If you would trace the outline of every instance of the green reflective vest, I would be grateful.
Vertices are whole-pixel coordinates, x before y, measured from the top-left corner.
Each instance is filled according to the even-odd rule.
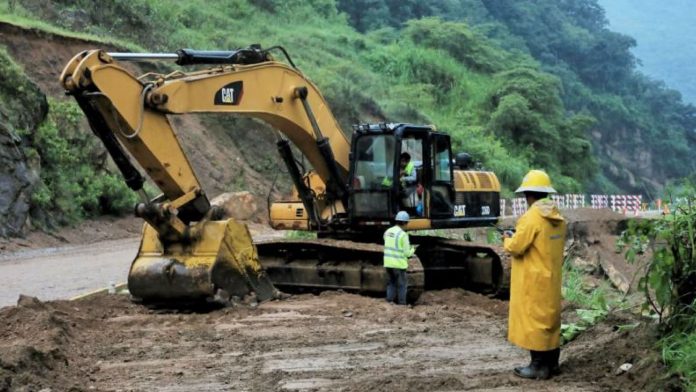
[[[406,184],[415,182],[416,180],[415,166],[413,162],[408,162],[404,169],[404,174],[400,179],[402,186],[405,186]]]
[[[408,265],[408,258],[414,254],[415,250],[410,244],[408,234],[397,225],[388,229],[384,234],[384,267],[402,269],[407,269]]]
[[[409,161],[405,167],[404,171],[407,176],[411,176],[414,172],[415,168],[414,162]]]

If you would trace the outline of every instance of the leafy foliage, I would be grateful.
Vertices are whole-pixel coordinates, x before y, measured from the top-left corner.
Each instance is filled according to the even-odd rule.
[[[606,290],[602,287],[590,290],[583,283],[583,278],[584,274],[574,267],[569,259],[565,259],[563,273],[562,295],[565,300],[574,304],[580,307],[576,311],[579,320],[575,323],[561,324],[561,335],[562,343],[565,344],[571,341],[588,328],[594,325],[606,317],[611,308],[610,302],[607,298]]]
[[[593,117],[586,115],[580,115],[567,118],[562,115],[563,108],[560,96],[560,81],[556,78],[529,68],[516,68],[496,74],[496,82],[490,97],[490,101],[493,111],[488,127],[503,139],[508,141],[511,149],[520,148],[526,153],[531,162],[552,172],[559,172],[568,177],[555,180],[566,190],[580,190],[582,181],[589,180],[591,172],[596,165],[591,152],[591,144],[584,135],[596,123]]]
[[[630,51],[637,45],[633,38],[608,30],[604,11],[596,0],[432,0],[423,2],[416,8],[408,6],[398,7],[398,2],[387,0],[338,1],[338,8],[347,13],[349,22],[361,31],[406,25],[403,31],[416,42],[426,42],[431,46],[445,49],[472,69],[487,72],[529,67],[529,62],[523,59],[530,56],[542,64],[541,70],[552,73],[560,79],[559,93],[567,112],[583,114],[583,118],[571,122],[571,128],[583,125],[572,137],[560,136],[573,154],[568,155],[563,151],[553,151],[559,157],[573,157],[560,162],[563,174],[575,177],[579,173],[596,173],[599,167],[603,173],[576,180],[596,191],[609,191],[617,187],[642,192],[653,189],[654,178],[680,178],[696,171],[696,163],[690,157],[696,149],[696,116],[693,107],[682,103],[678,92],[668,89],[661,83],[652,81],[636,72],[636,60]],[[524,103],[517,98],[509,98],[505,106],[535,130],[544,129],[524,108]],[[565,169],[574,162],[580,162],[581,167],[588,163],[585,159],[576,160],[578,154],[598,156],[603,165]],[[622,157],[652,155],[650,163],[626,167]],[[503,56],[487,47],[481,48],[482,41],[475,37],[482,34],[507,51]],[[454,22],[467,22],[467,28],[461,32],[457,23],[439,22],[435,19],[405,20],[435,16]],[[594,134],[594,149],[590,151],[589,132]],[[561,182],[573,188],[578,186],[562,177]],[[567,126],[559,126],[551,129],[553,133]],[[634,177],[645,177],[651,181],[643,181]]]
[[[488,22],[486,8],[478,0],[411,2],[335,3],[331,0],[297,1],[282,2],[273,0],[255,1],[236,0],[228,3],[193,0],[185,3],[155,0],[117,1],[105,8],[89,2],[47,4],[36,0],[28,0],[19,7],[25,15],[35,15],[63,27],[100,35],[135,41],[151,50],[191,47],[206,49],[238,47],[258,42],[265,46],[283,44],[293,56],[295,61],[321,88],[343,128],[348,131],[352,124],[366,120],[432,123],[452,135],[455,148],[472,153],[485,167],[496,171],[507,189],[514,187],[529,168],[542,166],[553,175],[561,191],[577,191],[585,179],[572,179],[578,173],[585,176],[593,170],[565,170],[566,161],[559,163],[550,158],[551,152],[533,151],[534,146],[513,140],[499,140],[505,135],[489,129],[494,109],[488,102],[497,79],[494,75],[510,70],[513,66],[533,70],[540,80],[552,80],[529,55],[519,50],[509,50],[496,39],[485,38],[484,32],[496,29],[478,29],[469,24]],[[534,129],[541,132],[555,132],[555,128],[577,130],[586,147],[590,144],[581,123],[565,126],[566,111],[558,100],[559,86],[546,95],[556,102],[542,109],[537,103],[545,98],[532,96],[541,91],[530,91],[525,98],[529,100],[531,113],[543,126]],[[368,36],[357,33],[347,25],[354,16],[343,6],[369,13],[379,9],[388,9],[393,19],[376,24],[371,19]],[[567,158],[578,166],[584,165],[584,160],[577,162],[575,154]],[[544,152],[546,158],[535,158]],[[298,26],[295,20],[306,21]],[[425,16],[442,17],[418,19]]]
[[[32,196],[32,215],[37,224],[50,227],[55,225],[72,224],[85,217],[103,214],[117,214],[131,209],[135,202],[135,194],[128,189],[119,175],[110,173],[105,166],[105,154],[94,136],[86,133],[81,125],[83,114],[75,103],[50,99],[49,103],[50,109],[48,117],[34,133],[27,136],[32,147],[27,148],[28,154],[39,160],[41,165],[40,180]]]
[[[656,175],[665,179],[696,171],[696,162],[686,158],[696,144],[688,132],[696,128],[693,108],[684,107],[671,90],[635,75],[630,38],[607,31],[604,13],[594,0],[565,1],[459,0],[398,1],[388,0],[290,0],[175,1],[155,0],[114,1],[107,5],[81,0],[75,2],[26,0],[10,11],[24,18],[38,18],[58,26],[117,40],[135,41],[147,50],[172,50],[182,46],[203,49],[235,48],[257,42],[266,47],[279,44],[285,45],[297,65],[319,85],[343,128],[348,132],[353,123],[368,121],[390,121],[432,123],[452,136],[454,150],[470,152],[484,168],[496,171],[507,193],[531,167],[547,169],[560,192],[577,192],[589,186],[596,190],[616,190],[616,185],[641,187],[645,184],[628,182],[608,146],[632,154],[650,152],[663,158],[652,160]],[[638,131],[641,137],[626,137]]]
[[[437,18],[427,18],[418,20],[411,20],[407,22],[403,34],[417,45],[422,47],[442,49],[458,61],[462,63],[470,69],[476,72],[492,73],[510,67],[512,63],[511,54],[493,46],[483,35],[477,33],[464,23],[458,22],[447,22]]]
[[[0,46],[0,81],[0,121],[14,134],[19,134],[29,132],[44,118],[48,109],[45,97],[41,93],[38,87],[25,76],[23,69],[14,62],[4,47]]]
[[[686,190],[685,198],[677,206],[673,213],[658,220],[631,220],[628,228],[622,235],[619,248],[625,251],[626,260],[634,262],[637,254],[643,253],[649,249],[652,255],[646,274],[640,279],[640,286],[644,291],[647,303],[658,315],[660,319],[669,328],[683,329],[685,323],[696,323],[696,243],[696,196],[696,192],[690,185]]]
[[[620,170],[610,170],[612,166],[623,165],[619,162],[605,165],[604,176],[624,188],[633,188],[642,192],[653,185],[635,181],[624,173],[631,172],[650,178],[681,178],[696,170],[696,166],[690,157],[696,149],[696,125],[693,107],[682,103],[678,93],[667,89],[664,84],[652,81],[636,72],[636,61],[630,51],[636,44],[634,39],[608,30],[604,11],[595,0],[500,0],[481,0],[496,23],[503,23],[506,29],[498,29],[502,40],[511,35],[524,38],[520,50],[527,50],[543,64],[543,69],[556,74],[564,84],[562,97],[568,109],[577,112],[587,111],[598,120],[592,130],[600,133],[595,140],[595,153],[602,161],[611,162],[618,151],[627,156],[649,152],[655,158],[649,167],[641,165]],[[602,187],[603,178],[597,177],[592,183],[594,188]]]

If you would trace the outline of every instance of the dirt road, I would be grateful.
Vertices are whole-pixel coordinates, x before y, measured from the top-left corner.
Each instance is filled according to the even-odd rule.
[[[24,294],[37,297],[41,300],[66,299],[97,289],[105,287],[111,282],[118,283],[126,281],[130,265],[136,255],[140,240],[141,220],[133,218],[120,218],[86,221],[78,227],[62,230],[63,241],[68,241],[69,245],[57,241],[40,233],[33,233],[26,239],[20,240],[23,245],[30,245],[34,248],[17,251],[18,247],[5,243],[12,251],[3,251],[0,243],[0,307],[16,304],[19,294]],[[271,230],[266,226],[258,224],[249,224],[250,230],[255,240],[260,241],[282,237],[284,233]]]
[[[0,255],[0,275],[2,282],[0,286],[0,307],[16,304],[19,294],[25,294],[37,297],[42,300],[65,299],[106,286],[111,282],[117,283],[126,281],[129,267],[136,254],[139,243],[139,238],[133,238],[98,242],[94,244],[66,246],[67,247],[30,250]]]

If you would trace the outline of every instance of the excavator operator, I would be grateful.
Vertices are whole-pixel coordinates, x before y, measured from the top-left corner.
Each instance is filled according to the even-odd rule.
[[[411,155],[407,152],[403,152],[400,157],[400,180],[403,187],[409,186],[416,182],[416,172],[414,163],[411,160]]]
[[[400,188],[402,208],[413,213],[418,216],[423,216],[422,196],[423,188],[420,182],[415,165],[408,152],[403,152],[400,156]]]

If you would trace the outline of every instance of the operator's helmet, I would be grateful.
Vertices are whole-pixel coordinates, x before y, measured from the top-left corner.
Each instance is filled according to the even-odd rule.
[[[399,211],[396,216],[395,218],[396,222],[408,222],[410,218],[409,214],[405,211]]]
[[[528,192],[551,193],[556,193],[556,190],[552,186],[550,178],[546,172],[539,170],[530,170],[524,177],[520,186],[515,192],[517,193]]]

